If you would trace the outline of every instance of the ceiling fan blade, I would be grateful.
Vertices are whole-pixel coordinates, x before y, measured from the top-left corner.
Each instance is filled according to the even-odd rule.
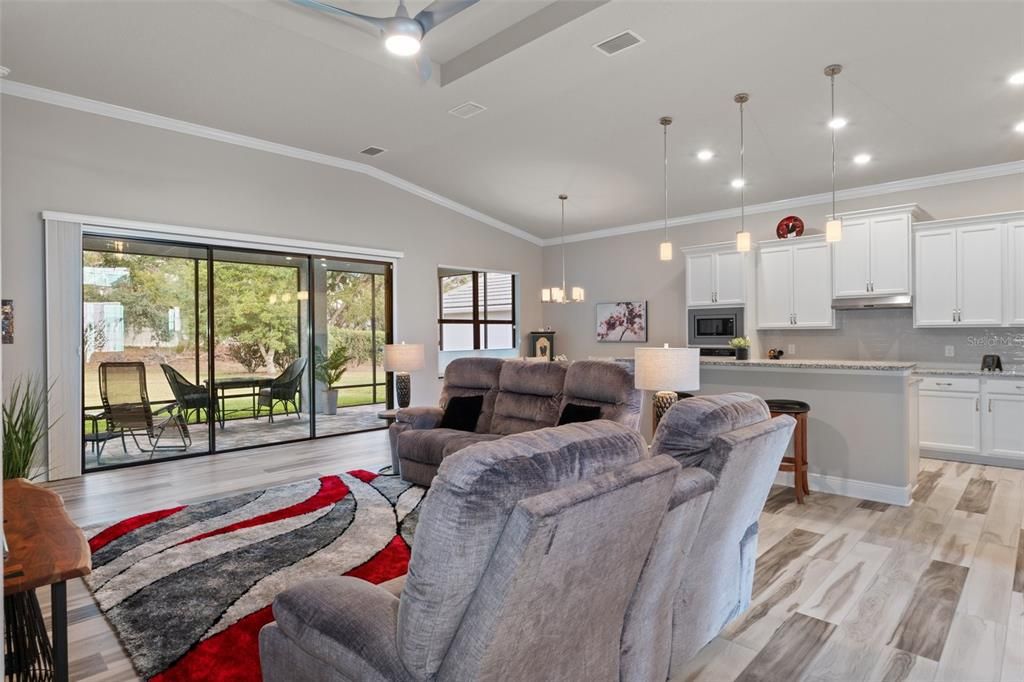
[[[433,28],[448,19],[478,2],[480,0],[435,0],[418,13],[414,18],[422,26],[424,34],[428,32]]]
[[[301,6],[329,14],[336,17],[354,20],[359,23],[360,27],[372,30],[376,35],[385,30],[387,19],[378,18],[360,14],[336,7],[332,5],[316,0],[291,0],[292,3]]]
[[[432,74],[432,61],[425,51],[421,50],[417,56],[416,65],[418,73],[421,83],[429,82]]]

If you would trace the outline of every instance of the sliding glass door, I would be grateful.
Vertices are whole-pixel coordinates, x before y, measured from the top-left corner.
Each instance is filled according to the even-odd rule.
[[[218,451],[304,439],[311,436],[309,389],[310,363],[308,351],[308,257],[269,253],[215,249],[211,252],[214,351],[212,363],[212,388],[217,405],[219,427],[214,436]]]
[[[361,431],[380,427],[379,412],[387,408],[387,383],[382,364],[383,346],[390,341],[390,292],[391,266],[387,264],[325,258],[317,258],[314,267],[314,319],[317,368],[317,405],[316,428],[317,436]]]
[[[84,471],[157,458],[210,452],[207,418],[208,401],[203,383],[208,372],[206,284],[206,249],[174,245],[86,236],[83,240],[83,323],[82,331]]]
[[[294,441],[386,427],[377,414],[390,405],[386,376],[381,365],[383,345],[390,341],[392,265],[387,263],[335,259],[317,256],[166,243],[86,235],[83,242],[83,467],[85,471]]]

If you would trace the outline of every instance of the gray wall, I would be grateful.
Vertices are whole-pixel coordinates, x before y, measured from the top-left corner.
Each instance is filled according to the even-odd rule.
[[[590,356],[632,356],[636,344],[598,343],[595,338],[595,303],[607,301],[645,300],[649,302],[649,345],[686,345],[685,294],[681,247],[733,240],[739,219],[674,227],[669,232],[677,250],[673,262],[659,262],[656,249],[663,236],[661,230],[566,244],[567,284],[586,287],[587,303],[580,305],[544,305],[544,324],[556,331],[556,349],[574,359]],[[938,362],[949,362],[943,355],[945,345],[956,345],[955,362],[974,362],[985,351],[971,338],[983,336],[986,330],[913,330],[910,310],[902,311],[858,311],[838,313],[839,330],[767,332],[760,335],[761,349],[796,344],[796,357],[854,359],[895,359]],[[1024,209],[1024,175],[1015,175],[840,202],[837,207],[840,212],[916,202],[937,219],[994,213]],[[808,234],[821,233],[830,205],[813,206],[751,216],[746,221],[755,241],[773,239],[777,221],[793,213],[804,218]],[[544,284],[550,286],[561,279],[559,246],[544,247]],[[1024,347],[1004,345],[991,351],[1014,357],[1017,363],[1024,363]],[[987,331],[1005,335],[1006,329]],[[753,331],[752,320],[748,318],[748,330]]]
[[[523,292],[540,288],[541,248],[366,176],[351,172],[3,95],[2,102],[2,281],[3,297],[16,300],[16,343],[2,347],[7,383],[19,374],[44,374],[44,341],[43,209],[313,240],[347,245],[402,250],[407,255],[396,265],[396,320],[400,339],[426,344],[428,366],[413,377],[413,401],[435,404],[440,388],[436,369],[437,313],[436,267],[442,263],[519,272]],[[528,296],[521,301],[521,329],[525,332],[541,323],[540,301]]]

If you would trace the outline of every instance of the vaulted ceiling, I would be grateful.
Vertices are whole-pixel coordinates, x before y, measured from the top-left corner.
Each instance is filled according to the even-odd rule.
[[[851,123],[839,133],[840,186],[857,186],[1023,159],[1024,136],[1012,130],[1024,117],[1024,88],[1007,85],[1007,75],[1024,69],[1024,2],[667,2],[620,0],[559,7],[575,0],[483,0],[433,31],[423,44],[436,63],[434,80],[420,85],[410,64],[386,53],[374,35],[286,2],[60,1],[4,0],[0,41],[0,63],[12,70],[9,79],[368,163],[545,239],[558,234],[558,192],[570,194],[567,233],[582,232],[655,220],[663,214],[661,115],[674,115],[670,136],[672,216],[734,207],[739,198],[728,182],[738,174],[738,114],[732,95],[747,90],[747,201],[758,203],[823,192],[829,189],[828,82],[821,69],[834,61],[845,67],[837,82],[838,109]],[[629,28],[646,41],[611,58],[595,50],[593,44]],[[340,6],[381,17],[394,14],[393,2],[332,0]],[[455,118],[447,110],[471,99],[488,109],[470,119]],[[372,160],[357,153],[370,144],[389,150]],[[716,151],[715,159],[701,163],[694,155],[702,147]],[[858,151],[874,156],[865,167],[851,163]],[[442,86],[444,72],[466,74]],[[412,15],[427,2],[409,1]]]

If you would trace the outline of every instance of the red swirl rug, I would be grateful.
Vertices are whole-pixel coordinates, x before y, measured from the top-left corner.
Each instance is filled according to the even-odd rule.
[[[185,680],[260,681],[258,631],[273,619],[270,606],[275,595],[300,582],[321,576],[348,575],[379,583],[406,573],[419,506],[426,490],[395,477],[357,470],[350,472],[142,514],[91,532],[94,571],[86,580],[100,608],[117,633],[141,678],[163,682]]]

